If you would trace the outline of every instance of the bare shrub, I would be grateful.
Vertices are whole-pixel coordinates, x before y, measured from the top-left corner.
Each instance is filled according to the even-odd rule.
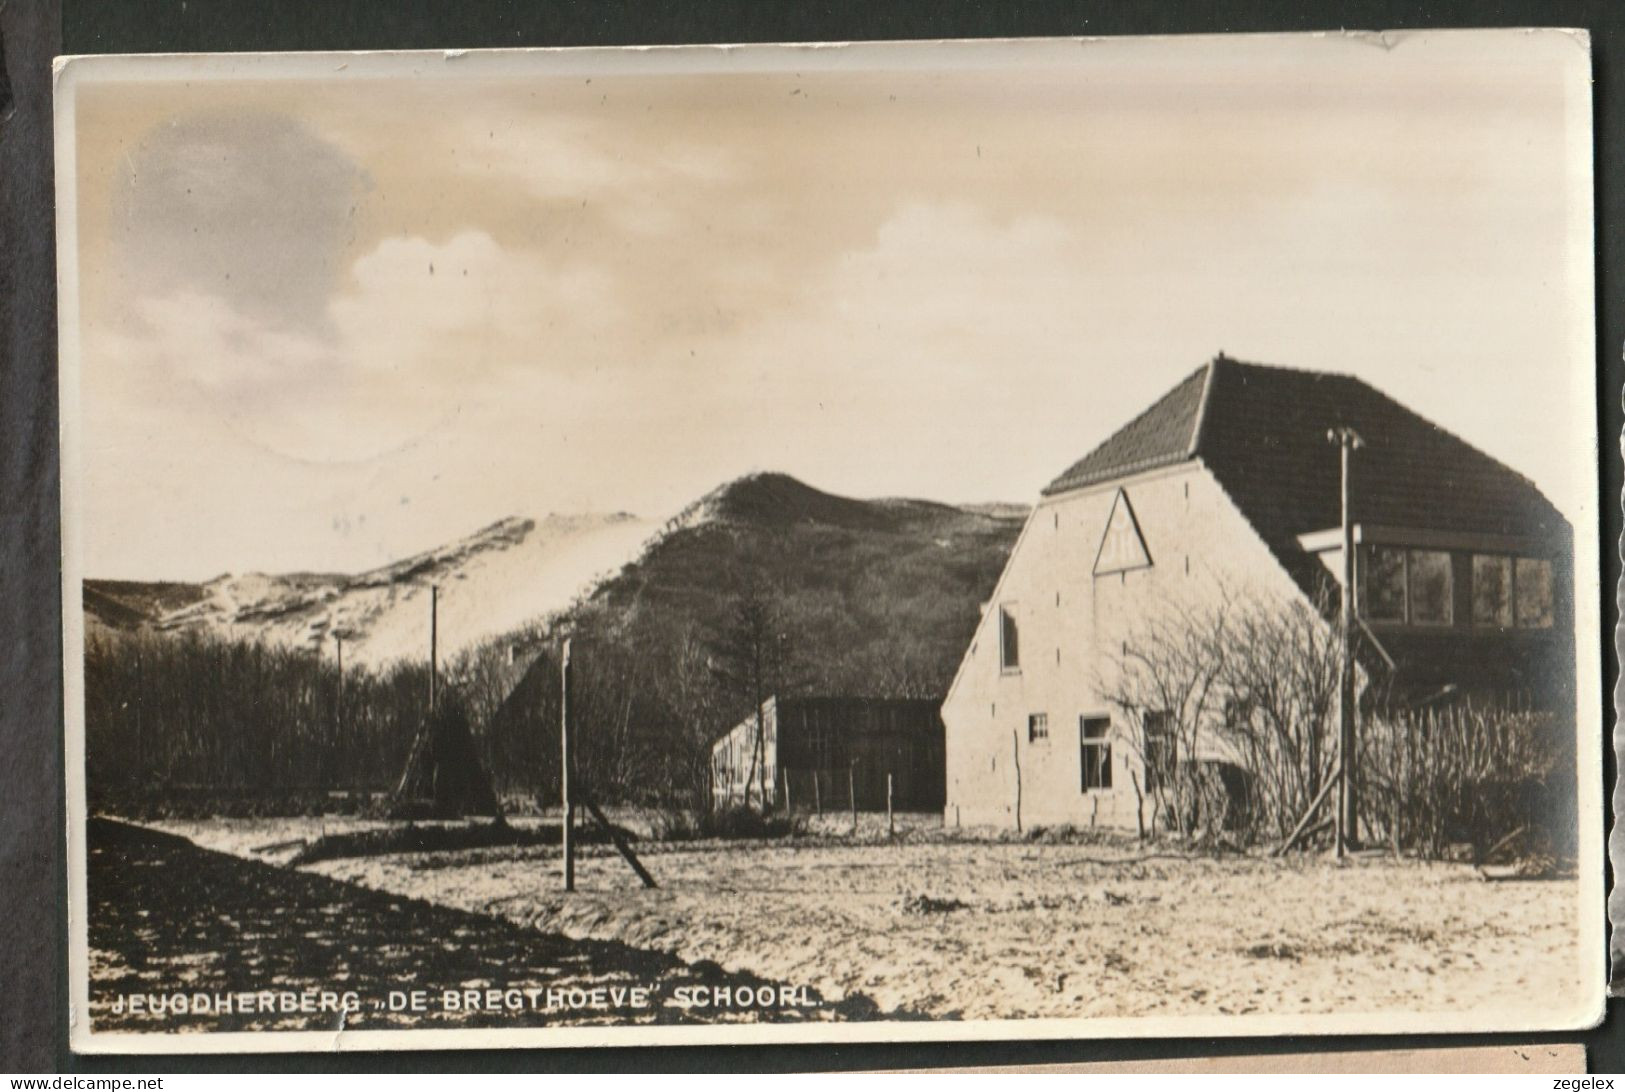
[[[1285,838],[1336,771],[1343,642],[1326,606],[1297,601],[1277,604],[1247,604],[1229,609],[1219,630],[1222,660],[1220,683],[1225,695],[1224,729],[1250,776],[1245,820],[1238,824],[1254,837]]]
[[[1457,705],[1438,709],[1385,711],[1365,719],[1360,736],[1362,811],[1374,835],[1395,846],[1433,857],[1444,855],[1452,844],[1469,843],[1477,856],[1521,830],[1542,846],[1563,845],[1569,812],[1565,807],[1572,778],[1572,724],[1552,714],[1496,706]]]
[[[781,814],[767,814],[744,805],[713,810],[669,809],[662,812],[654,819],[652,826],[655,841],[689,841],[709,839],[761,839],[780,838],[805,833],[805,823],[801,819]]]
[[[1123,715],[1145,779],[1143,793],[1153,804],[1153,819],[1185,835],[1213,836],[1222,830],[1242,841],[1279,841],[1291,833],[1336,775],[1343,644],[1331,602],[1259,600],[1228,591],[1211,604],[1157,609],[1123,643],[1099,689]],[[1573,725],[1562,717],[1501,705],[1462,705],[1423,710],[1381,705],[1361,716],[1358,776],[1363,832],[1408,852],[1439,857],[1453,844],[1469,843],[1480,853],[1522,830],[1543,846],[1565,846],[1572,837]],[[1369,703],[1386,683],[1361,668]]]

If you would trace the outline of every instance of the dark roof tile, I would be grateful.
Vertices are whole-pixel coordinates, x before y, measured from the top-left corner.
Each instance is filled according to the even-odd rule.
[[[1568,523],[1529,480],[1355,377],[1231,361],[1222,356],[1196,371],[1045,488],[1046,495],[1108,481],[1157,466],[1200,457],[1286,568],[1301,580],[1320,578],[1297,543],[1297,536],[1340,524],[1340,456],[1327,431],[1352,426],[1366,442],[1353,461],[1353,519],[1366,525],[1567,539]]]

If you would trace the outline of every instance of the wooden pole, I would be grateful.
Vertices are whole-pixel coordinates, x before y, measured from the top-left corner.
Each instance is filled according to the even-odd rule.
[[[814,792],[815,814],[820,817],[822,816],[821,794],[821,769],[816,768],[813,770],[814,776],[813,784]]]
[[[135,690],[134,713],[137,757],[136,766],[137,784],[144,783],[147,779],[147,751],[143,719],[144,695],[144,677],[142,652],[138,646],[135,657]]]
[[[335,706],[334,713],[334,736],[332,746],[328,749],[329,761],[337,765],[347,766],[344,741],[343,707],[344,691],[343,643],[341,631],[335,630],[334,635],[336,647],[337,673]],[[344,779],[348,781],[348,769],[343,772]]]
[[[335,632],[335,637],[337,656],[337,693],[335,714],[337,730],[342,736],[343,726],[344,669],[343,656],[343,642],[342,633]]]
[[[858,827],[858,811],[855,793],[855,763],[849,763],[848,772],[849,794],[849,801],[851,810],[852,826],[852,832],[856,834]]]
[[[574,864],[574,850],[572,834],[573,818],[573,804],[571,794],[571,730],[569,710],[571,674],[571,640],[567,638],[563,641],[561,655],[561,711],[560,715],[561,747],[561,834],[564,891],[571,892],[575,887]]]
[[[1270,856],[1278,856],[1290,850],[1310,827],[1311,820],[1334,785],[1340,783],[1340,778],[1334,778],[1326,782],[1286,839],[1271,852]],[[1316,827],[1323,827],[1325,823],[1320,823]]]
[[[437,623],[438,585],[431,585],[431,607],[429,665],[430,669],[429,692],[429,708],[432,714],[436,706],[437,696]]]
[[[888,837],[894,836],[893,796],[893,775],[888,771],[886,781],[886,809]]]
[[[592,817],[600,826],[639,878],[645,888],[653,889],[658,886],[654,878],[642,864],[619,830],[607,818],[584,786],[580,794],[584,806]]]
[[[1355,547],[1351,509],[1351,464],[1353,451],[1364,444],[1353,428],[1343,427],[1329,431],[1328,438],[1340,447],[1340,497],[1341,501],[1342,581],[1340,609],[1343,647],[1340,683],[1338,805],[1335,819],[1337,856],[1342,857],[1358,843],[1356,699],[1354,650],[1355,634]]]
[[[1019,743],[1016,732],[1012,730],[1013,765],[1015,778],[1015,817],[1016,829],[1018,833],[1022,833],[1022,783],[1020,761]]]

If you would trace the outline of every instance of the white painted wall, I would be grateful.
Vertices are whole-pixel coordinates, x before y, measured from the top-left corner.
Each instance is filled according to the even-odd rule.
[[[1223,592],[1253,598],[1302,599],[1300,591],[1207,469],[1195,461],[1040,500],[1016,545],[942,708],[946,732],[946,821],[949,826],[1016,826],[1017,769],[1020,765],[1021,825],[1097,825],[1135,829],[1136,798],[1129,775],[1141,768],[1121,711],[1110,709],[1100,692],[1114,666],[1117,652],[1148,613],[1170,603],[1216,603]],[[1092,575],[1097,554],[1119,485],[1127,493],[1153,564],[1149,568],[1103,576]],[[1112,788],[1085,792],[1081,786],[1080,717],[1100,714],[1113,716]],[[1018,671],[1001,671],[999,651],[999,606],[1013,609],[1020,629],[1021,664]],[[1028,716],[1034,712],[1048,715],[1049,739],[1028,741]]]

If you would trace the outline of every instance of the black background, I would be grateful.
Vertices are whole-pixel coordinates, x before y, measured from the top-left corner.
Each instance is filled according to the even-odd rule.
[[[1625,1072],[1625,1037],[1614,1003],[1603,1026],[1580,1035],[1295,1038],[687,1048],[139,1058],[75,1057],[68,1052],[61,674],[50,59],[60,53],[405,49],[1142,34],[1539,25],[1585,27],[1592,33],[1597,141],[1598,397],[1604,520],[1603,618],[1617,618],[1621,475],[1616,443],[1621,432],[1625,311],[1619,304],[1625,204],[1625,4],[1614,2],[1312,2],[1308,0],[1017,2],[880,3],[849,0],[791,4],[764,0],[712,3],[467,0],[403,3],[369,0],[276,3],[223,0],[0,0],[0,469],[0,1071],[381,1070],[795,1070],[1050,1063],[1170,1056],[1583,1040],[1594,1072]],[[1610,640],[1604,649],[1609,709],[1618,662]],[[1606,785],[1613,786],[1615,760],[1605,754]]]

